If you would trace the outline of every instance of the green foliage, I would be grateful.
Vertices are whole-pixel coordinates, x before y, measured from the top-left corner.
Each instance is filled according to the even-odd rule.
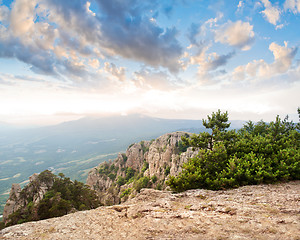
[[[246,123],[242,129],[237,132],[224,130],[229,126],[226,122],[228,119],[226,114],[217,113],[208,118],[208,121],[203,121],[207,127],[211,128],[211,133],[202,133],[198,135],[194,135],[189,139],[183,140],[194,147],[200,148],[198,155],[183,165],[183,170],[178,177],[170,176],[167,184],[175,191],[182,191],[195,188],[205,188],[215,190],[241,186],[249,184],[272,183],[278,181],[296,180],[300,178],[300,133],[295,130],[296,126],[293,122],[289,122],[287,116],[282,122],[278,115],[275,121],[268,124],[262,121],[255,124],[250,121]]]
[[[148,187],[150,179],[147,177],[142,177],[140,178],[134,182],[134,185],[133,185],[135,189],[139,192],[142,188],[144,188]]]
[[[43,198],[38,204],[34,204],[31,200],[33,196],[29,196],[27,205],[23,208],[15,212],[9,216],[7,226],[35,220],[39,220],[44,219],[61,216],[66,214],[73,210],[81,210],[92,209],[101,205],[94,191],[90,190],[89,187],[80,182],[76,181],[72,182],[69,178],[66,178],[63,174],[59,174],[59,177],[56,176],[47,170],[38,175],[38,182],[33,183],[37,185],[42,182],[51,182],[54,184],[48,190],[45,194]],[[26,193],[26,188],[24,188],[24,196],[31,193]],[[30,194],[37,193],[34,192]]]
[[[170,166],[166,166],[165,169],[164,173],[166,177],[167,176],[170,174]]]
[[[54,181],[54,176],[51,171],[47,170],[46,170],[42,172],[38,175],[38,180],[41,182],[49,183]]]
[[[108,174],[108,176],[113,182],[115,180],[116,176],[117,175],[113,173],[109,173],[111,174]]]
[[[162,184],[160,183],[158,183],[156,187],[157,190],[162,190]]]
[[[132,178],[134,177],[135,171],[133,168],[129,167],[127,167],[125,171],[125,181],[127,182]]]
[[[133,189],[130,188],[126,189],[121,193],[120,198],[123,198],[129,196],[132,190]]]
[[[131,143],[127,149],[130,149],[134,144],[133,142],[132,145]]]
[[[208,114],[208,120],[202,120],[203,124],[207,129],[211,129],[213,132],[216,128],[217,129],[221,131],[225,131],[224,130],[230,127],[230,123],[228,123],[228,112],[226,111],[225,113],[221,113],[220,108],[215,114],[214,111],[210,117]]]
[[[114,181],[116,177],[117,173],[117,172],[119,168],[117,167],[113,164],[109,165],[109,163],[105,162],[100,166],[99,171],[99,173],[100,175],[109,177],[112,181]]]
[[[122,176],[118,176],[117,183],[119,186],[124,185],[125,184],[125,180]]]
[[[152,183],[156,183],[156,182],[158,179],[156,175],[153,175],[151,178]]]
[[[126,154],[124,153],[122,153],[122,156],[124,163],[126,162],[128,158]],[[132,144],[129,148],[134,145]]]
[[[142,174],[143,173],[149,168],[149,163],[145,161],[144,160],[144,164],[142,169],[141,170]]]
[[[101,175],[108,175],[110,172],[109,168],[109,164],[106,162],[104,162],[104,163],[100,165],[99,172]]]
[[[183,141],[180,141],[176,143],[176,147],[178,148],[179,152],[179,154],[183,152],[186,152],[188,147],[189,147],[188,141],[186,145],[186,141],[185,143],[184,140],[181,140]],[[187,139],[188,135],[187,137],[185,136],[183,136],[182,139],[186,139]]]

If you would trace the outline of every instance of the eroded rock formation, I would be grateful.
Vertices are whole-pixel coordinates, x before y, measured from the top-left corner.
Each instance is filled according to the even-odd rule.
[[[29,183],[25,186],[23,190],[21,188],[19,184],[12,184],[12,186],[9,197],[4,208],[3,215],[3,220],[6,225],[9,215],[25,207],[30,202],[34,202],[32,203],[36,204],[43,199],[44,194],[53,186],[53,180],[50,176],[49,178],[46,173],[44,174],[40,176],[37,174],[33,174],[29,179]]]
[[[181,136],[188,136],[191,134],[184,132],[175,132],[173,133],[166,134],[152,141],[143,141],[139,143],[132,144],[127,150],[126,153],[120,154],[118,156],[114,161],[106,162],[101,164],[90,171],[87,180],[87,185],[98,192],[102,204],[107,205],[119,204],[121,202],[136,195],[140,187],[145,187],[145,186],[158,189],[165,189],[166,187],[165,180],[168,178],[169,174],[176,175],[182,170],[181,168],[182,164],[192,157],[196,155],[198,151],[194,151],[190,148],[185,148],[181,144]]]

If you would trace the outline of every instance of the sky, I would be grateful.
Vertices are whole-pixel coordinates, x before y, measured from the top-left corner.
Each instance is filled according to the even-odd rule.
[[[189,0],[89,0],[0,0],[0,121],[16,124],[52,124],[91,115],[123,114],[138,113],[156,117],[169,118],[200,119],[217,110],[228,111],[230,119],[273,121],[278,113],[282,118],[288,114],[293,121],[298,121],[297,109],[300,105],[300,54],[298,49],[300,44],[300,0],[269,1]]]

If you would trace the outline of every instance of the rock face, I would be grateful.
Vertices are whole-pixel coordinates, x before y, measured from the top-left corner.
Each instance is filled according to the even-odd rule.
[[[23,206],[24,206],[24,200],[19,198],[19,196],[20,198],[21,188],[19,184],[12,184],[12,185],[9,197],[4,208],[3,214],[3,218],[4,222],[5,222],[8,216],[19,209]]]
[[[126,153],[120,154],[115,160],[108,163],[103,163],[90,171],[86,182],[91,188],[99,193],[100,201],[105,205],[109,205],[118,204],[136,195],[138,187],[135,186],[142,183],[139,183],[137,178],[145,178],[150,179],[148,187],[160,189],[165,189],[166,187],[165,181],[170,173],[172,175],[177,175],[181,170],[182,163],[186,162],[191,157],[195,156],[198,153],[190,148],[187,149],[180,145],[182,135],[183,136],[190,136],[190,134],[185,132],[176,132],[172,133],[166,134],[152,141],[143,141],[139,143],[132,144],[127,150]],[[136,176],[135,179],[137,181],[130,180],[130,172]],[[128,195],[125,195],[126,189],[130,190]]]
[[[38,176],[40,175],[36,174],[33,174],[29,179],[29,184],[25,186],[23,190],[21,188],[19,184],[12,184],[12,186],[9,197],[4,208],[3,215],[3,220],[6,225],[8,217],[8,216],[13,213],[20,209],[25,207],[28,203],[32,201],[35,204],[42,200],[44,195],[47,191],[49,189],[53,186],[53,182],[51,178],[43,177],[43,178]]]
[[[200,189],[187,191],[179,194],[173,194],[167,191],[160,191],[152,189],[144,189],[134,198],[120,205],[102,207],[88,211],[83,211],[37,222],[31,222],[6,228],[0,232],[0,239],[26,240],[53,239],[59,240],[86,239],[103,239],[107,240],[114,239],[179,239],[198,239],[213,240],[217,239],[294,240],[299,239],[300,213],[300,181],[270,185],[245,186],[237,189],[222,191],[212,191]]]

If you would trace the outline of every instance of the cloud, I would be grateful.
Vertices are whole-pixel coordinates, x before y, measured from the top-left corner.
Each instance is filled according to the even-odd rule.
[[[277,23],[280,19],[281,10],[278,7],[272,6],[271,2],[268,0],[261,0],[265,8],[266,9],[261,12],[262,13],[268,22],[274,25],[277,25]]]
[[[167,72],[163,71],[156,71],[148,68],[144,68],[139,71],[134,73],[134,78],[132,81],[135,85],[136,87],[149,90],[154,89],[164,91],[168,91],[176,89],[178,86],[178,82],[180,82],[180,80],[172,79],[171,78]]]
[[[300,13],[300,0],[286,0],[284,4],[284,8],[285,10],[289,10],[295,14]]]
[[[36,73],[55,76],[60,79],[71,77],[75,79],[82,78],[82,80],[90,78],[96,74],[100,59],[106,58],[117,57],[128,59],[158,68],[163,67],[174,73],[179,72],[182,67],[181,60],[182,48],[177,39],[178,30],[174,27],[168,28],[161,27],[156,23],[149,20],[152,15],[151,11],[160,7],[159,1],[143,2],[132,0],[121,1],[117,0],[110,1],[98,0],[88,2],[84,0],[73,1],[69,0],[62,1],[58,0],[15,0],[11,6],[11,10],[4,6],[0,6],[0,58],[15,58],[29,65],[30,69]],[[170,13],[171,9],[163,5],[166,14]],[[97,14],[90,9],[98,9]],[[113,66],[111,64],[112,72],[116,73]]]
[[[100,63],[98,59],[89,59],[88,62],[89,66],[91,66],[93,68],[98,69],[100,67]]]
[[[47,83],[48,87],[51,85],[49,81],[45,78],[43,76],[43,78],[36,76],[21,75],[17,75],[5,73],[0,73],[0,84],[15,86],[21,86],[22,84],[31,83],[36,83],[36,84],[40,83],[42,84]]]
[[[290,48],[287,46],[287,42],[284,42],[284,46],[277,45],[274,41],[269,46],[269,50],[273,53],[274,59],[273,63],[266,63],[263,59],[257,60],[250,62],[246,65],[236,67],[233,72],[233,76],[235,80],[241,80],[250,79],[258,81],[260,79],[269,79],[277,75],[286,73],[290,70],[292,66],[292,62],[297,52],[297,48]]]
[[[226,72],[225,70],[219,69],[220,67],[225,66],[232,57],[235,56],[235,51],[227,53],[229,54],[224,54],[220,55],[215,52],[207,53],[208,49],[209,51],[210,46],[205,46],[195,55],[190,57],[189,62],[190,65],[197,65],[197,78],[200,85],[212,85],[217,83],[221,81]]]
[[[230,21],[222,26],[221,27],[221,28],[215,31],[215,41],[230,45],[245,51],[250,49],[252,44],[254,41],[254,37],[255,35],[253,31],[253,26],[248,22],[243,22],[239,20],[240,21],[234,22]]]
[[[235,54],[235,52],[231,52],[227,54],[221,55],[219,55],[215,52],[211,52],[213,53],[206,54],[206,50],[208,49],[204,49],[201,53],[195,56],[192,56],[190,60],[191,64],[196,64],[199,66],[198,69],[199,71],[204,72],[212,71],[217,69],[218,68],[227,64],[228,60],[232,58]]]
[[[202,25],[198,23],[192,23],[188,30],[187,34],[187,38],[188,38],[191,44],[189,47],[190,48],[197,46],[195,47],[201,47],[209,40],[205,39],[207,40],[204,39],[210,37],[208,36],[214,27],[218,26],[218,21],[220,21],[223,17],[223,13],[219,12],[218,12],[216,17],[215,18],[211,18],[204,22]]]
[[[178,32],[175,27],[163,29],[153,22],[149,20],[151,17],[147,16],[146,12],[150,10],[155,4],[150,2],[142,3],[136,0],[126,1],[113,1],[97,0],[99,6],[102,10],[103,14],[101,18],[101,25],[102,37],[99,39],[102,45],[108,50],[111,55],[120,55],[125,58],[141,61],[152,66],[157,67],[162,66],[169,69],[172,72],[177,72],[180,68],[179,60],[182,54],[182,49],[176,37]]]
[[[12,33],[16,36],[22,36],[27,35],[32,33],[34,29],[34,13],[37,2],[36,0],[16,0],[12,5],[12,9],[10,15],[10,28]]]
[[[3,5],[0,5],[0,22],[7,24],[8,19],[9,15],[9,8],[7,6]],[[1,0],[0,3],[1,4]]]
[[[244,4],[243,1],[239,1],[237,8],[239,9],[242,8]]]
[[[123,67],[117,68],[117,67],[114,63],[110,63],[106,62],[104,64],[104,71],[108,73],[109,73],[115,77],[120,81],[125,81],[126,78],[125,73],[125,68]]]
[[[192,23],[188,31],[187,36],[191,44],[194,45],[199,46],[199,44],[196,38],[200,31],[200,24]]]

